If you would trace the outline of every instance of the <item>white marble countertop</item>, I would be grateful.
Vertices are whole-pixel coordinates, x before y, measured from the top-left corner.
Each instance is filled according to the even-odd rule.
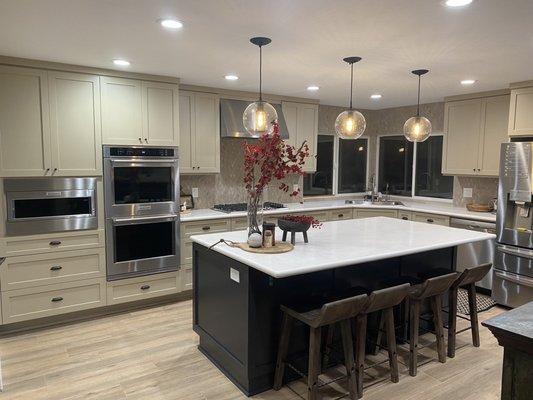
[[[370,218],[325,222],[321,229],[312,229],[308,231],[309,243],[304,243],[302,235],[297,233],[295,249],[290,252],[281,254],[260,254],[247,252],[221,243],[212,248],[216,251],[276,278],[280,278],[334,268],[454,246],[461,244],[496,238],[495,235],[467,230],[384,217]],[[222,238],[238,242],[246,241],[246,231],[235,231],[192,236],[194,242],[209,247]],[[281,239],[281,232],[278,228],[276,235],[277,240]]]
[[[377,205],[365,204],[345,204],[345,199],[332,199],[330,200],[324,200],[306,201],[303,203],[288,203],[286,208],[281,209],[264,211],[265,215],[285,214],[292,212],[309,212],[343,208],[366,209],[388,209],[429,213],[488,222],[496,222],[496,214],[481,212],[473,212],[469,211],[464,207],[458,207],[454,206],[450,203],[435,201],[423,201],[407,199],[400,199],[404,206]],[[209,209],[196,209],[187,214],[181,215],[181,222],[188,222],[214,219],[242,217],[246,216],[246,212],[238,212],[226,213]]]

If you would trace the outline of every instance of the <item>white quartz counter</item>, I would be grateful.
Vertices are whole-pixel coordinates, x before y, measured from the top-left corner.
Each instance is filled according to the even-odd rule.
[[[343,208],[366,209],[388,209],[438,214],[453,217],[477,220],[487,222],[496,222],[496,214],[480,212],[471,212],[463,207],[456,207],[449,203],[434,201],[417,201],[400,199],[406,205],[402,206],[394,206],[363,204],[346,204],[344,199],[335,200],[311,201],[307,201],[303,203],[289,203],[286,208],[275,210],[269,210],[264,212],[265,215],[285,214],[292,212],[309,212]],[[233,218],[246,216],[246,212],[238,212],[226,213],[209,209],[197,209],[188,214],[181,215],[181,222],[187,222],[225,218]]]
[[[238,248],[234,248],[222,243],[212,248],[216,251],[276,278],[280,278],[334,268],[455,246],[461,244],[496,238],[495,235],[460,229],[384,217],[370,218],[325,222],[321,229],[310,229],[308,233],[310,243],[304,244],[302,235],[298,233],[295,249],[291,252],[280,254],[260,254],[247,252]],[[227,232],[192,236],[194,242],[209,247],[222,238],[238,242],[246,241],[246,231]],[[276,238],[281,240],[281,231],[277,229]]]

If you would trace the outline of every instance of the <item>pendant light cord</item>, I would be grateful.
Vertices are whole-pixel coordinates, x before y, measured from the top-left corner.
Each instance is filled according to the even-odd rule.
[[[259,101],[262,101],[262,46],[259,46],[260,54],[260,60],[259,77]]]
[[[421,79],[421,75],[418,75],[419,80],[418,83],[418,90],[417,107],[417,117],[421,116],[420,115],[420,93]]]
[[[352,108],[353,99],[353,71],[354,65],[355,64],[351,63],[351,75],[350,92],[350,111],[353,107]]]

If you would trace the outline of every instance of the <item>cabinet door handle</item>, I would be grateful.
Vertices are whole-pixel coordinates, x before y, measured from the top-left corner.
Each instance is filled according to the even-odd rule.
[[[144,139],[146,144],[148,144],[148,140],[146,138]]]
[[[433,223],[435,221],[432,219],[427,219],[428,224],[429,223]]]
[[[404,216],[403,215],[402,220],[408,220],[408,217]]]
[[[338,214],[338,217],[341,218],[345,215],[343,214]]]
[[[200,166],[197,166],[197,169],[200,169]]]
[[[202,230],[207,231],[211,229],[211,227],[209,226],[204,226],[203,225]]]
[[[50,300],[53,302],[58,302],[63,301],[63,297],[55,297]]]
[[[57,266],[53,266],[49,269],[52,271],[57,271],[62,269],[62,266],[56,265]]]
[[[58,240],[52,240],[54,241],[50,241],[49,244],[51,246],[56,246],[61,245],[62,242]]]
[[[150,285],[144,285],[139,288],[142,290],[146,290],[150,289]]]
[[[140,136],[138,139],[140,143],[142,143],[142,139]]]

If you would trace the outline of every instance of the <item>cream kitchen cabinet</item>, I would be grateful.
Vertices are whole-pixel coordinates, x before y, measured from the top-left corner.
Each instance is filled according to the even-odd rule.
[[[310,151],[310,156],[306,161],[302,169],[306,172],[312,172],[316,171],[316,155],[317,147],[318,125],[318,105],[313,104],[286,102],[282,102],[282,110],[286,121],[289,134],[289,143],[297,148],[306,140]]]
[[[220,122],[219,99],[218,95],[209,93],[192,92],[180,91],[180,122],[179,126],[180,138],[180,173],[192,174],[215,173],[220,172]]]
[[[444,123],[445,137],[445,144],[443,150],[443,173],[450,175],[465,175],[498,176],[499,164],[499,151],[501,143],[507,141],[507,126],[509,110],[509,95],[485,97],[458,101],[450,101],[445,104],[445,119]]]
[[[519,88],[511,90],[510,107],[510,111],[508,123],[508,134],[511,136],[533,136],[533,86],[531,87]]]
[[[98,76],[90,75],[0,66],[0,176],[18,177],[23,176],[74,176],[101,175],[100,93]]]
[[[179,142],[179,105],[178,86],[174,84],[143,81],[132,79],[100,76],[102,119],[102,135],[104,144],[128,145],[163,146],[177,146]]]
[[[47,72],[36,69],[0,66],[0,176],[7,177],[38,176],[44,176],[51,173],[51,153],[50,112],[48,104],[48,89]]]

